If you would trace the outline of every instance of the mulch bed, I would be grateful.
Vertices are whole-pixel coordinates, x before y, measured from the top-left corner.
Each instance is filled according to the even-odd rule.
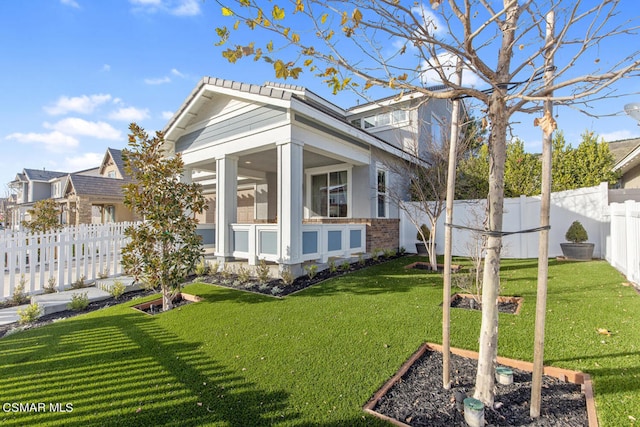
[[[465,426],[464,413],[456,408],[455,393],[461,391],[468,396],[472,397],[477,365],[477,360],[452,354],[451,361],[451,372],[453,384],[450,390],[445,390],[442,386],[442,354],[436,351],[427,350],[389,390],[377,403],[373,411],[411,426],[429,426],[434,427]],[[557,426],[576,427],[588,426],[588,421],[586,401],[580,385],[567,382],[545,375],[543,379],[541,416],[535,420],[529,417],[529,401],[531,397],[531,373],[513,368],[514,383],[510,385],[496,384],[495,409],[485,409],[485,421],[488,425],[503,426],[531,426],[546,427]]]
[[[481,311],[481,306],[472,296],[466,295],[456,294],[452,297],[450,306],[453,308],[457,308],[464,309]],[[518,297],[499,297],[498,304],[498,311],[502,313],[518,314],[520,306],[521,306],[522,298]]]
[[[299,291],[331,278],[339,276],[381,263],[386,262],[405,255],[398,254],[393,256],[363,259],[347,265],[339,260],[335,264],[335,272],[328,268],[318,272],[311,279],[308,275],[304,275],[297,278],[290,284],[286,284],[280,279],[272,279],[265,283],[260,283],[254,276],[249,280],[244,282],[239,279],[237,274],[233,272],[220,273],[213,275],[199,276],[193,276],[188,279],[193,282],[214,284],[230,288],[279,297],[283,297]]]
[[[128,292],[122,295],[117,299],[111,298],[100,301],[91,302],[84,310],[80,311],[66,310],[46,315],[41,317],[35,322],[25,325],[20,325],[17,323],[13,323],[4,325],[0,325],[0,338],[7,334],[7,332],[14,329],[21,330],[36,328],[63,319],[72,317],[89,312],[119,304],[135,299],[151,295],[157,294],[157,291],[151,290],[138,290],[136,291]]]

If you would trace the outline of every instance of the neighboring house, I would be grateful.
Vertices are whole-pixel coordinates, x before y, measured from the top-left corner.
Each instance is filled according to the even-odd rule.
[[[168,154],[181,153],[185,163],[184,180],[201,183],[209,200],[209,210],[200,217],[200,231],[206,244],[215,245],[215,255],[222,260],[234,258],[247,259],[251,265],[259,259],[274,261],[300,274],[302,263],[312,260],[326,262],[329,258],[371,252],[375,249],[398,248],[399,210],[391,201],[387,192],[392,184],[406,182],[408,178],[393,175],[386,166],[395,159],[408,157],[407,152],[428,155],[427,141],[439,141],[451,113],[451,101],[425,98],[419,94],[405,95],[398,99],[390,98],[344,110],[300,86],[269,83],[260,86],[204,77],[164,128]]]
[[[634,138],[625,140],[610,142],[609,145],[610,150],[614,156],[615,161],[614,170],[618,170],[622,173],[619,183],[619,187],[623,189],[635,189],[640,188],[640,138]]]
[[[53,197],[52,190],[52,182],[69,174],[65,172],[40,170],[38,169],[23,169],[23,172],[17,174],[15,179],[8,184],[10,189],[15,194],[15,205],[11,212],[10,226],[15,229],[20,228],[21,221],[30,219],[28,211],[32,209],[35,202]]]
[[[98,168],[68,175],[62,186],[63,192],[60,202],[63,207],[63,223],[76,225],[90,223],[102,223],[131,221],[136,219],[130,209],[123,204],[124,197],[121,186],[132,181],[125,172],[121,150],[108,148],[101,164]]]
[[[61,205],[61,223],[71,225],[127,221],[134,219],[133,215],[130,210],[123,205],[123,195],[121,185],[131,181],[124,171],[121,150],[109,148],[105,153],[102,163],[99,167],[71,173],[63,172],[28,169],[24,169],[22,173],[18,173],[15,180],[8,184],[15,194],[15,203],[10,224],[15,229],[19,229],[22,221],[30,219],[28,211],[32,209],[36,201],[51,198]]]

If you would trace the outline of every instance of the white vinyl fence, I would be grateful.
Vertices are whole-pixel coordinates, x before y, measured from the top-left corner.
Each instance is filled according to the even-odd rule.
[[[636,284],[640,284],[640,202],[631,201],[627,201],[623,203],[612,203],[610,206],[610,227],[611,233],[608,238],[607,247],[607,261],[626,276],[628,280]]]
[[[579,220],[587,231],[589,243],[594,243],[594,257],[605,259],[635,284],[640,284],[640,203],[632,201],[609,204],[609,192],[606,182],[598,186],[552,193],[551,200],[549,247],[549,257],[562,255],[560,244],[565,242],[565,233],[573,221]],[[536,228],[540,223],[540,197],[522,197],[505,199],[504,208],[503,231],[511,232]],[[501,255],[505,258],[537,258],[539,232],[505,235]],[[486,200],[474,200],[470,201],[455,201],[453,224],[473,228],[483,229],[482,222],[486,215]],[[470,256],[470,250],[475,247],[473,233],[467,230],[453,229],[453,256]],[[410,252],[415,252],[416,234],[417,230],[405,212],[401,210],[400,229],[400,245]],[[440,254],[444,253],[444,211],[437,222],[436,245],[436,252]],[[421,223],[429,224],[426,215],[421,218]]]
[[[21,280],[25,281],[25,292],[32,294],[42,293],[49,280],[55,280],[56,289],[62,290],[83,277],[88,280],[96,280],[101,274],[116,275],[122,273],[121,260],[121,249],[127,243],[123,230],[132,223],[114,223],[110,224],[91,224],[68,227],[56,232],[33,234],[8,230],[0,231],[0,262],[3,272],[0,276],[0,300],[10,297]]]

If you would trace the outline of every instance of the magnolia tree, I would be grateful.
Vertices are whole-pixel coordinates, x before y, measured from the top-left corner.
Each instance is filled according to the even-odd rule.
[[[396,93],[419,92],[426,98],[472,98],[480,105],[488,130],[489,179],[488,192],[487,243],[483,277],[483,310],[480,337],[480,351],[474,396],[490,407],[494,398],[494,367],[497,355],[498,319],[497,305],[502,239],[504,184],[507,132],[514,113],[542,111],[543,104],[570,105],[580,110],[587,104],[613,95],[613,85],[622,78],[639,75],[640,58],[634,33],[638,26],[631,18],[618,15],[620,0],[583,1],[579,0],[430,0],[430,4],[392,0],[296,0],[268,3],[252,0],[218,0],[225,21],[216,30],[224,57],[233,63],[243,58],[271,63],[277,78],[298,78],[305,70],[324,80],[334,92],[350,89],[378,97],[381,87]],[[616,39],[630,47],[627,52],[606,51],[607,58],[598,58],[604,39]],[[549,108],[537,123],[543,125],[546,138],[556,127]],[[454,76],[457,61],[461,61],[465,77],[460,84]],[[548,32],[548,22],[554,14],[560,30]],[[255,31],[249,43],[241,28]],[[449,90],[432,90],[434,84],[442,84]]]
[[[21,223],[22,227],[33,233],[42,233],[60,229],[62,226],[60,223],[60,217],[61,211],[59,206],[53,199],[49,198],[38,201],[34,204],[33,209],[27,210],[30,216],[30,220],[23,220]]]
[[[126,172],[132,177],[133,182],[123,186],[124,196],[124,203],[143,219],[141,223],[128,227],[124,234],[132,240],[123,248],[123,266],[128,273],[139,279],[147,286],[160,289],[163,296],[163,311],[170,310],[186,276],[192,272],[195,265],[202,255],[201,238],[196,234],[197,220],[194,215],[206,209],[206,202],[200,184],[194,183],[182,182],[181,177],[185,165],[179,153],[170,158],[164,150],[164,138],[162,132],[156,132],[155,137],[150,138],[144,130],[135,124],[130,124],[129,149],[123,150],[123,158]]]

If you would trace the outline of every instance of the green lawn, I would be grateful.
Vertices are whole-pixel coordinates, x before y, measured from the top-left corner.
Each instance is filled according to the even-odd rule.
[[[370,397],[424,341],[441,342],[441,277],[416,270],[403,270],[403,266],[417,259],[402,258],[323,283],[281,300],[197,283],[186,288],[206,300],[152,317],[128,308],[132,303],[105,309],[0,339],[0,403],[46,403],[46,412],[31,413],[0,412],[0,424],[8,426],[39,425],[87,426],[118,425],[204,425],[239,426],[266,425],[319,426],[386,425],[360,411]],[[546,364],[587,372],[593,376],[599,418],[602,426],[640,425],[640,298],[632,288],[622,286],[623,277],[605,262],[562,263],[550,262],[546,349]],[[499,355],[531,361],[532,357],[537,266],[535,260],[503,260],[502,295],[523,295],[525,302],[520,315],[500,314]],[[452,346],[477,350],[480,313],[452,309]],[[50,412],[49,403],[73,404],[73,412]],[[609,328],[611,336],[597,334],[597,328]]]

